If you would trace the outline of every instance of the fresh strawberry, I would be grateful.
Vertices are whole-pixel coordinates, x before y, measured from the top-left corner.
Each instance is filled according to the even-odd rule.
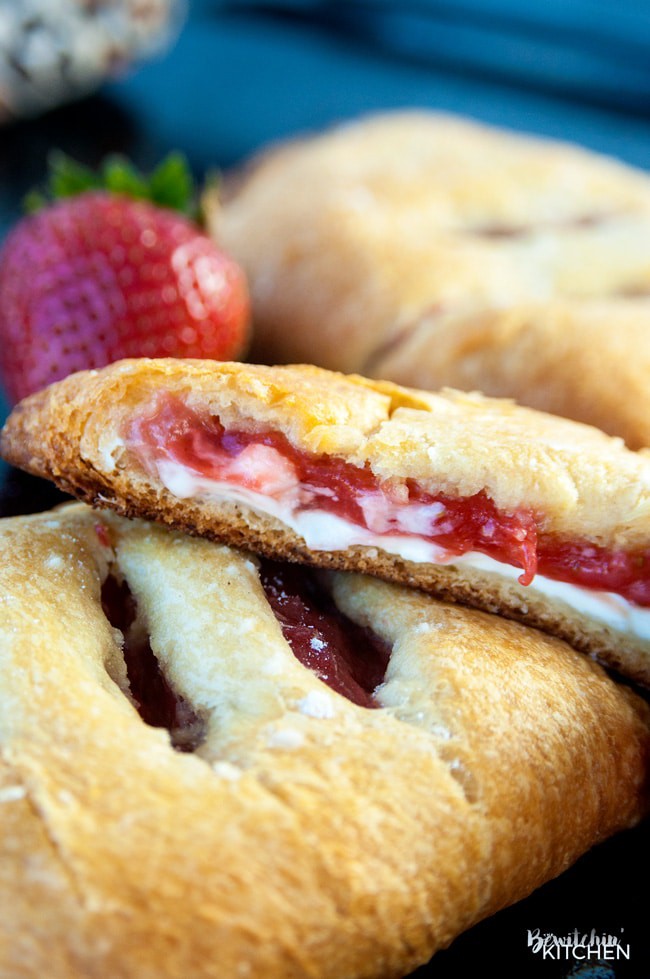
[[[13,402],[76,370],[102,366],[123,357],[179,357],[235,359],[242,355],[249,335],[249,301],[244,275],[239,266],[213,243],[193,220],[171,207],[185,206],[191,192],[186,166],[176,157],[169,157],[147,182],[120,160],[107,163],[101,181],[83,167],[57,159],[50,186],[60,199],[22,220],[9,235],[0,254],[0,374],[8,399]]]

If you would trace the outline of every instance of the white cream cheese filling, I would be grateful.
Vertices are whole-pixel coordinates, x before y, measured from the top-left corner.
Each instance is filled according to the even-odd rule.
[[[178,499],[198,498],[219,502],[239,503],[280,521],[302,538],[309,549],[335,551],[360,546],[377,549],[417,563],[451,564],[460,569],[470,569],[506,578],[516,583],[523,571],[478,552],[467,552],[459,557],[432,542],[409,534],[426,532],[425,525],[434,521],[441,511],[430,507],[426,520],[423,512],[409,514],[410,507],[401,512],[398,506],[392,510],[393,524],[404,533],[379,533],[318,509],[299,509],[290,491],[277,498],[244,487],[202,476],[172,459],[161,459],[156,464],[159,476],[164,486]],[[650,640],[650,609],[634,605],[621,596],[551,579],[537,574],[530,585],[520,586],[523,594],[538,595],[561,602],[583,616],[598,621],[618,632],[635,636],[643,640]]]
[[[615,631],[634,636],[643,640],[650,640],[650,609],[635,605],[618,594],[586,588],[575,584],[559,581],[537,574],[530,585],[520,586],[525,593],[537,594],[549,599],[561,602],[587,618],[601,622]],[[520,570],[504,563],[498,562],[486,555],[475,552],[469,552],[453,559],[454,566],[461,568],[469,568],[501,576],[516,582],[521,574]]]

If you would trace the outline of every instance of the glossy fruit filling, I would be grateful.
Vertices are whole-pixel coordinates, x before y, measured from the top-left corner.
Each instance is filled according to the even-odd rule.
[[[365,707],[375,707],[374,692],[383,681],[390,656],[390,646],[373,633],[357,625],[341,613],[326,590],[319,584],[316,574],[309,568],[264,560],[261,565],[260,576],[268,601],[296,658],[331,688],[356,704]]]
[[[123,652],[131,694],[141,717],[149,726],[166,728],[169,732],[173,747],[182,752],[193,752],[203,740],[203,725],[188,703],[173,691],[161,670],[157,659],[151,648],[148,636],[137,629],[137,609],[135,600],[126,582],[120,582],[109,574],[102,587],[102,604],[105,615],[112,626],[120,631],[124,637]]]
[[[135,419],[126,435],[131,449],[148,468],[160,471],[163,464],[172,463],[201,478],[255,492],[289,506],[293,513],[314,510],[333,515],[371,531],[378,538],[389,535],[425,540],[445,551],[445,560],[470,552],[481,552],[497,561],[523,570],[518,582],[528,586],[537,572],[553,579],[601,591],[616,593],[638,605],[650,607],[650,551],[613,551],[582,540],[562,540],[539,532],[539,516],[524,507],[510,514],[500,510],[483,491],[467,498],[430,493],[411,479],[383,481],[367,466],[359,468],[337,457],[308,453],[295,448],[281,432],[226,430],[217,417],[198,414],[178,399],[168,395],[158,399],[148,412]]]

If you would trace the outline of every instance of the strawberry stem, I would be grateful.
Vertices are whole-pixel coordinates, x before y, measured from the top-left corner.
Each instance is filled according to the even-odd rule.
[[[168,155],[157,167],[150,176],[149,185],[152,200],[160,205],[187,213],[196,207],[196,195],[194,182],[185,157],[177,152]]]
[[[134,167],[128,159],[117,155],[113,155],[106,158],[103,164],[100,175],[100,189],[104,189],[112,193],[119,194],[136,199],[153,200],[147,179]]]
[[[48,187],[49,193],[53,199],[75,196],[86,191],[99,188],[99,180],[93,170],[77,162],[60,151],[53,151],[48,157],[48,165],[50,170]]]
[[[49,174],[45,189],[32,191],[25,198],[24,205],[27,212],[32,213],[59,199],[75,196],[91,191],[106,191],[139,200],[147,200],[159,206],[178,211],[193,219],[197,218],[197,197],[195,184],[186,158],[180,153],[172,152],[148,175],[143,174],[125,156],[111,155],[104,160],[100,170],[96,172],[59,151],[55,151],[48,156]]]

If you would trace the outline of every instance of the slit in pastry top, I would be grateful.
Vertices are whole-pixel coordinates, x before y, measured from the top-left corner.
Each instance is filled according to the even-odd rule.
[[[298,565],[262,560],[260,566],[260,578],[267,599],[281,627],[284,637],[298,660],[332,689],[359,706],[370,708],[378,707],[374,694],[384,680],[391,652],[390,645],[373,632],[358,625],[341,612],[312,569]]]
[[[260,563],[260,580],[268,602],[296,659],[330,688],[358,706],[375,709],[380,706],[375,697],[375,690],[383,683],[391,653],[391,645],[371,630],[358,625],[339,610],[328,590],[312,569],[263,559]],[[109,573],[102,586],[101,597],[103,611],[111,625],[122,633],[124,658],[132,699],[143,721],[148,725],[167,729],[172,746],[179,752],[194,752],[202,745],[205,735],[204,723],[189,702],[175,691],[161,668],[146,631],[139,620],[136,601],[126,580]]]
[[[101,597],[103,610],[110,624],[123,634],[123,652],[131,695],[142,720],[152,727],[167,728],[172,746],[180,752],[194,752],[204,740],[204,729],[202,721],[186,700],[175,692],[162,671],[150,644],[149,638],[138,619],[136,602],[127,582],[109,574],[103,583]]]
[[[221,498],[243,503],[278,519],[297,532],[311,550],[340,550],[356,545],[379,547],[413,561],[449,564],[460,557],[485,556],[497,565],[519,569],[518,583],[529,586],[538,574],[547,579],[613,595],[642,608],[650,607],[650,550],[614,550],[581,539],[564,539],[542,532],[543,516],[523,507],[513,512],[501,511],[483,491],[467,497],[431,493],[412,479],[381,480],[367,464],[362,468],[335,456],[310,453],[295,447],[283,433],[259,428],[228,430],[215,415],[199,413],[171,394],[163,394],[131,420],[125,436],[129,448],[146,470],[154,474],[173,495],[179,498]]]

